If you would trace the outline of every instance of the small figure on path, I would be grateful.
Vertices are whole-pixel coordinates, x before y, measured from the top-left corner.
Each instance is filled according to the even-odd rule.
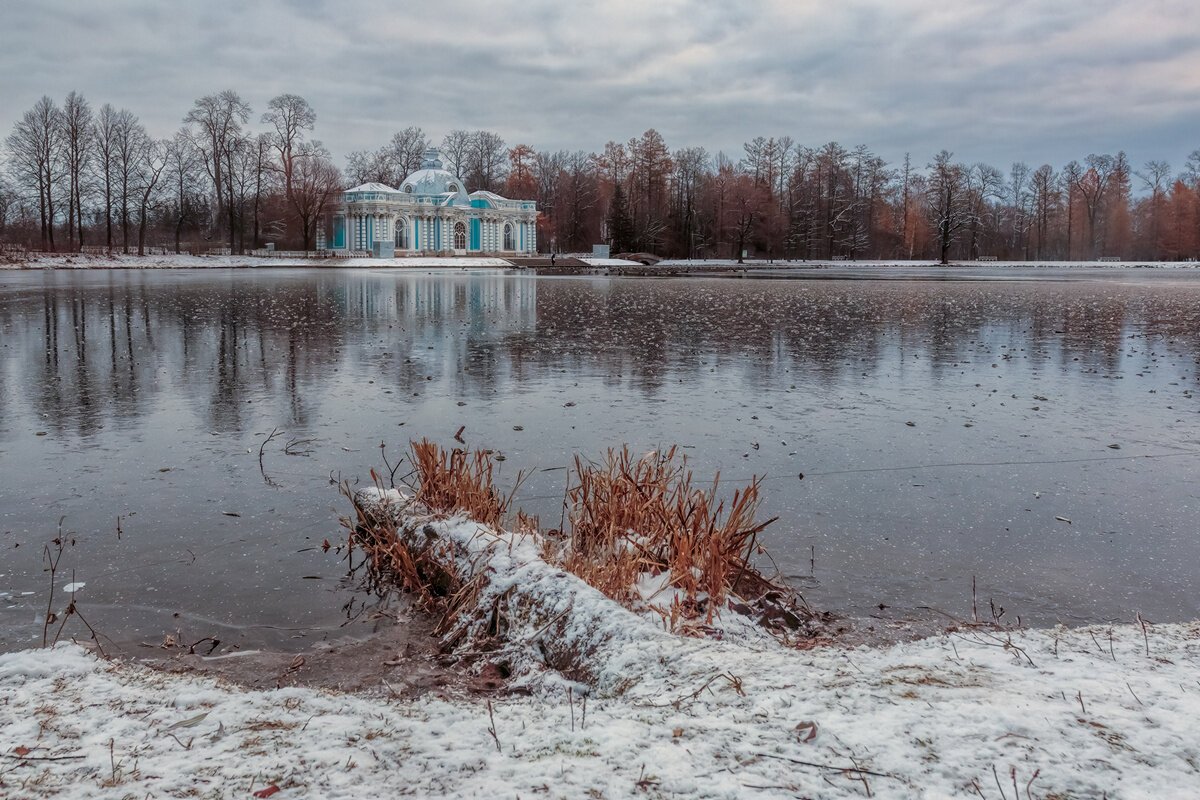
[[[552,252],[550,258],[551,266],[553,267],[555,266],[556,254]]]

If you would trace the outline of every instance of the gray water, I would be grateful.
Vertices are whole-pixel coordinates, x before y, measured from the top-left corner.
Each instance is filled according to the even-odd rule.
[[[625,443],[639,452],[678,443],[699,478],[719,472],[727,492],[765,474],[763,517],[779,516],[763,537],[779,571],[817,607],[848,614],[972,614],[972,579],[982,616],[990,617],[989,599],[1029,624],[1191,619],[1200,616],[1200,406],[1195,395],[1200,357],[1200,275],[1188,270],[891,270],[798,271],[788,279],[547,277],[484,271],[424,273],[394,270],[49,271],[0,273],[0,651],[40,643],[50,580],[43,549],[62,527],[68,542],[55,576],[61,611],[64,584],[83,581],[76,605],[93,627],[124,647],[212,635],[239,646],[301,647],[379,609],[347,569],[338,518],[350,511],[336,484],[340,477],[362,483],[402,455],[410,437],[450,444],[461,426],[466,445],[498,451],[502,486],[527,471],[517,502],[555,527],[572,454],[594,457]],[[73,619],[63,635],[88,635]]]

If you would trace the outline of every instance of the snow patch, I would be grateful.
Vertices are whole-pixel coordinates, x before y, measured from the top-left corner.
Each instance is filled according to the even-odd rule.
[[[1193,783],[1200,753],[1193,729],[1200,703],[1200,624],[1151,626],[1145,641],[1140,626],[995,632],[972,630],[882,649],[792,651],[695,643],[670,636],[643,648],[621,649],[622,671],[646,676],[621,697],[590,697],[585,712],[577,692],[491,700],[430,697],[400,704],[385,693],[353,695],[303,689],[246,691],[205,678],[173,675],[97,660],[75,645],[0,655],[0,751],[8,755],[0,769],[3,792],[24,798],[168,796],[184,785],[202,795],[244,796],[276,784],[292,799],[409,795],[423,796],[638,796],[730,798],[753,796],[865,797],[923,798],[997,795],[995,780],[1035,796],[1174,798]],[[677,669],[682,654],[702,652],[711,657]]]

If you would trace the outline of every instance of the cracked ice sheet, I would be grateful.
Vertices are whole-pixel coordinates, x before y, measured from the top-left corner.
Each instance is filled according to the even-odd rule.
[[[641,667],[645,678],[624,696],[589,698],[585,728],[579,696],[571,709],[564,694],[551,690],[534,697],[492,700],[501,753],[490,735],[487,702],[478,699],[391,701],[384,696],[344,695],[301,689],[248,692],[204,678],[168,675],[133,666],[107,664],[73,645],[0,655],[0,793],[7,797],[244,797],[273,783],[282,788],[276,799],[381,796],[628,796],[771,797],[778,796],[865,797],[867,784],[876,797],[934,797],[974,795],[973,780],[987,797],[998,796],[992,767],[1011,798],[1013,769],[1022,794],[1033,773],[1032,797],[1059,792],[1081,797],[1154,798],[1173,796],[1197,779],[1200,755],[1193,724],[1200,706],[1200,624],[1151,626],[1148,657],[1140,626],[1115,627],[1109,654],[1109,628],[1015,632],[1011,634],[962,633],[879,649],[792,651],[711,643],[712,668],[706,675],[695,652],[682,673],[663,663],[657,647]],[[870,770],[890,777],[823,771],[769,756]],[[810,720],[818,725],[811,742],[797,726]],[[21,762],[17,747],[30,748],[27,758],[80,757]]]

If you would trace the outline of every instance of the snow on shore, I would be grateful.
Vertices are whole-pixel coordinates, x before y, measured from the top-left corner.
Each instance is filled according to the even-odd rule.
[[[251,256],[138,255],[115,253],[110,255],[23,253],[14,261],[0,260],[0,269],[125,269],[321,267],[379,268],[384,267],[420,268],[512,268],[513,264],[506,259],[493,257],[404,257],[388,259],[368,258],[341,258],[309,259],[280,257],[266,258]],[[931,260],[893,261],[885,260],[833,261],[826,260],[793,261],[760,259],[739,262],[735,259],[668,259],[646,268],[666,270],[720,268],[756,269],[801,269],[943,268],[939,261]],[[999,261],[993,262],[961,261],[951,263],[949,267],[988,269],[1016,267],[1066,269],[1091,268],[1114,269],[1195,269],[1200,262],[1086,261]],[[580,260],[592,267],[617,266],[643,267],[637,262],[620,259],[602,259],[579,255]]]
[[[141,256],[117,253],[111,255],[31,253],[12,263],[0,262],[0,269],[161,269],[184,268],[189,269],[258,267],[262,268],[299,267],[323,268],[344,267],[367,268],[395,267],[416,268],[512,268],[512,263],[505,259],[492,257],[408,257],[387,259],[373,258],[333,258],[313,259],[278,257],[267,258],[251,256],[207,256],[160,254]]]
[[[771,639],[732,633],[723,640],[675,637],[540,559],[536,541],[452,516],[414,529],[435,542],[453,542],[455,557],[489,571],[481,604],[508,597],[509,644],[486,657],[505,658],[528,695],[492,699],[429,696],[403,703],[392,698],[406,677],[382,665],[379,692],[352,695],[298,688],[251,692],[200,676],[179,676],[98,660],[73,644],[0,656],[0,795],[7,798],[164,796],[245,797],[277,785],[279,800],[399,795],[471,797],[551,796],[828,797],[936,798],[968,795],[1009,796],[1054,797],[1160,798],[1181,796],[1200,774],[1200,743],[1193,734],[1200,698],[1200,624],[1005,631],[962,625],[957,633],[884,648],[790,650]],[[547,667],[570,664],[568,677]]]
[[[1028,268],[1076,269],[1080,268],[1125,269],[1161,268],[1166,269],[1192,269],[1200,267],[1200,262],[1188,261],[1038,261],[1024,260],[1002,261],[952,261],[947,265],[943,265],[937,260],[830,260],[826,259],[792,260],[756,258],[748,258],[741,262],[736,259],[663,259],[653,267],[672,269],[691,267],[735,267],[745,269],[792,269],[801,268],[824,269],[905,268],[959,268],[988,269],[1021,267]]]
[[[0,655],[0,794],[8,798],[165,796],[242,797],[276,784],[280,799],[385,796],[574,797],[595,796],[836,797],[897,797],[1001,796],[996,781],[1013,797],[1013,782],[1030,797],[1162,798],[1187,796],[1200,771],[1200,744],[1193,733],[1200,699],[1200,624],[1152,626],[1148,654],[1140,626],[1108,628],[1014,632],[1010,635],[967,632],[879,649],[791,651],[698,644],[712,656],[709,670],[679,675],[655,653],[624,668],[643,677],[631,692],[589,699],[587,706],[559,691],[493,701],[492,717],[485,700],[431,698],[399,704],[386,696],[345,695],[301,689],[246,691],[203,678],[175,676],[101,661],[72,645]]]

